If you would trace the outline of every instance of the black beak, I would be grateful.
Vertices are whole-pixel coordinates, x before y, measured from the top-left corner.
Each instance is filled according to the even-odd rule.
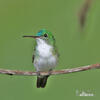
[[[27,37],[32,38],[36,38],[34,39],[39,38],[42,36],[22,36],[26,38]]]

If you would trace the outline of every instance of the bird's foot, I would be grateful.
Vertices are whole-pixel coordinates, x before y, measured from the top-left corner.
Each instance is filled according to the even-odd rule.
[[[40,71],[38,71],[37,74],[37,76],[41,76]]]
[[[50,69],[48,73],[48,75],[51,75],[52,71],[52,69]]]

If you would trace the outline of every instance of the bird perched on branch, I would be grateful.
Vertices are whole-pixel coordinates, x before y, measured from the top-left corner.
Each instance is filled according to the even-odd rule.
[[[34,52],[32,59],[32,61],[37,72],[38,73],[37,78],[37,88],[44,88],[46,86],[47,80],[50,75],[46,75],[44,76],[40,75],[40,72],[49,71],[49,72],[53,70],[55,67],[57,63],[58,59],[58,54],[57,49],[55,44],[55,40],[53,34],[45,29],[43,29],[39,31],[36,35],[37,36],[23,36],[26,37],[34,38],[36,42],[35,41]]]

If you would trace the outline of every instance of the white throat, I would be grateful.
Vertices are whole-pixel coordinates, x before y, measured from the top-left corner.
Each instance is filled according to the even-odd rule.
[[[46,58],[52,56],[52,51],[53,47],[45,42],[43,39],[37,39],[36,42],[37,40],[37,45],[36,49],[39,54],[40,57],[42,57]]]

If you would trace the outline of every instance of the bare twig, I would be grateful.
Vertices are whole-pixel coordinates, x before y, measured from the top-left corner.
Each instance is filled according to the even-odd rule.
[[[83,28],[85,24],[86,21],[86,17],[91,4],[91,1],[93,0],[86,0],[84,4],[83,6],[82,4],[82,7],[79,12],[79,21],[81,28]]]
[[[91,65],[85,66],[69,69],[65,69],[57,71],[52,71],[51,73],[49,72],[40,72],[41,75],[46,75],[50,74],[53,75],[62,74],[66,74],[75,72],[86,71],[87,70],[100,68],[100,64],[95,64]],[[4,69],[0,69],[0,74],[14,75],[19,75],[32,76],[37,76],[37,72],[24,71],[12,70]]]

